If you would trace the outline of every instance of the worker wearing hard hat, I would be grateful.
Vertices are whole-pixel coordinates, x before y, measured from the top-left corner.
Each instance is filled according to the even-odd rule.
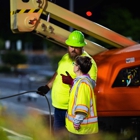
[[[73,71],[73,62],[74,62],[76,57],[80,55],[84,56],[88,56],[91,58],[89,54],[86,51],[85,52],[83,47],[87,44],[84,37],[83,33],[77,30],[75,30],[70,34],[68,38],[65,42],[68,46],[68,53],[65,54],[59,62],[58,64],[58,68],[53,76],[49,82],[44,86],[39,87],[37,93],[41,95],[47,94],[46,93],[51,89],[52,104],[54,107],[54,131],[56,131],[58,135],[58,131],[61,130],[65,129],[65,115],[68,108],[69,96],[69,94],[70,88],[74,78],[76,77],[76,75]],[[89,74],[92,79],[93,79],[94,83],[96,83],[97,73],[97,67],[95,62],[92,58],[92,66],[88,74]]]

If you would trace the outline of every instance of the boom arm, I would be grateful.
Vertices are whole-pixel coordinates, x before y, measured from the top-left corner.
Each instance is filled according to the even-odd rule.
[[[138,44],[138,43],[127,38],[104,27],[98,24],[84,18],[61,7],[54,4],[46,0],[10,0],[11,18],[11,29],[13,33],[26,32],[35,32],[36,34],[41,36],[52,41],[65,47],[66,47],[65,42],[65,41],[68,37],[70,33],[70,32],[58,26],[51,23],[47,18],[50,14],[50,17],[62,23],[72,27],[81,31],[91,36],[109,44],[115,47],[121,48],[133,45]],[[104,51],[107,50],[107,49],[95,43],[88,40],[85,41],[87,41],[87,45],[85,49],[89,54],[94,55]],[[47,19],[42,19],[43,15],[45,15]]]

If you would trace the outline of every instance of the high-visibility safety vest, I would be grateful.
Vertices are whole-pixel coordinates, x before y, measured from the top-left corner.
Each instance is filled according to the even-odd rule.
[[[68,108],[68,104],[69,96],[70,86],[66,84],[65,85],[62,81],[62,76],[59,74],[63,74],[66,75],[66,70],[70,74],[73,79],[76,77],[75,73],[73,71],[73,62],[69,57],[68,53],[66,53],[59,62],[58,64],[57,75],[53,83],[52,89],[51,91],[52,105],[57,108],[62,109],[66,109]],[[90,77],[96,81],[97,75],[97,67],[95,62],[92,58],[92,66],[89,72]],[[90,57],[84,50],[82,56],[88,56]]]
[[[74,84],[74,85],[71,90],[70,94],[68,110],[66,116],[66,127],[69,132],[76,134],[88,134],[97,133],[98,131],[98,120],[96,108],[95,95],[94,96],[93,86],[92,88],[91,84],[87,78],[83,78],[83,79],[78,80],[78,82]],[[78,130],[76,130],[73,125],[73,121],[76,115],[76,112],[82,112],[86,114],[86,116],[82,123],[81,122],[80,129]]]

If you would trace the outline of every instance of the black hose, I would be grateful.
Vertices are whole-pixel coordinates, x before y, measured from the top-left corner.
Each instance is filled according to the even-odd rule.
[[[49,119],[50,125],[49,123],[50,127],[50,134],[52,134],[51,129],[52,131],[51,123],[52,119],[51,121],[51,109],[49,101],[46,95],[44,95],[47,101],[49,109]]]
[[[36,91],[26,91],[21,93],[20,93],[9,96],[3,97],[0,98],[0,100],[9,98],[17,96],[31,92],[38,92]]]
[[[51,122],[51,109],[49,101],[46,95],[44,94],[45,97],[48,105],[49,111],[49,115],[50,129],[50,134],[52,134],[51,129],[52,131]],[[20,93],[9,96],[1,97],[0,100],[1,100],[13,97],[17,96],[28,93],[32,92],[36,92],[35,93],[39,91],[26,91],[21,93]]]

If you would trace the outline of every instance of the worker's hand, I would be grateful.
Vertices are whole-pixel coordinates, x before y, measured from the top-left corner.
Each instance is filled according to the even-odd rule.
[[[74,128],[77,130],[81,129],[80,128],[80,123],[78,124],[73,123]]]
[[[43,86],[42,86],[38,88],[37,94],[44,96],[46,94],[47,94],[50,89],[47,85]]]
[[[70,85],[72,85],[73,81],[73,79],[67,71],[66,72],[67,75],[65,75],[61,74],[63,83]]]

